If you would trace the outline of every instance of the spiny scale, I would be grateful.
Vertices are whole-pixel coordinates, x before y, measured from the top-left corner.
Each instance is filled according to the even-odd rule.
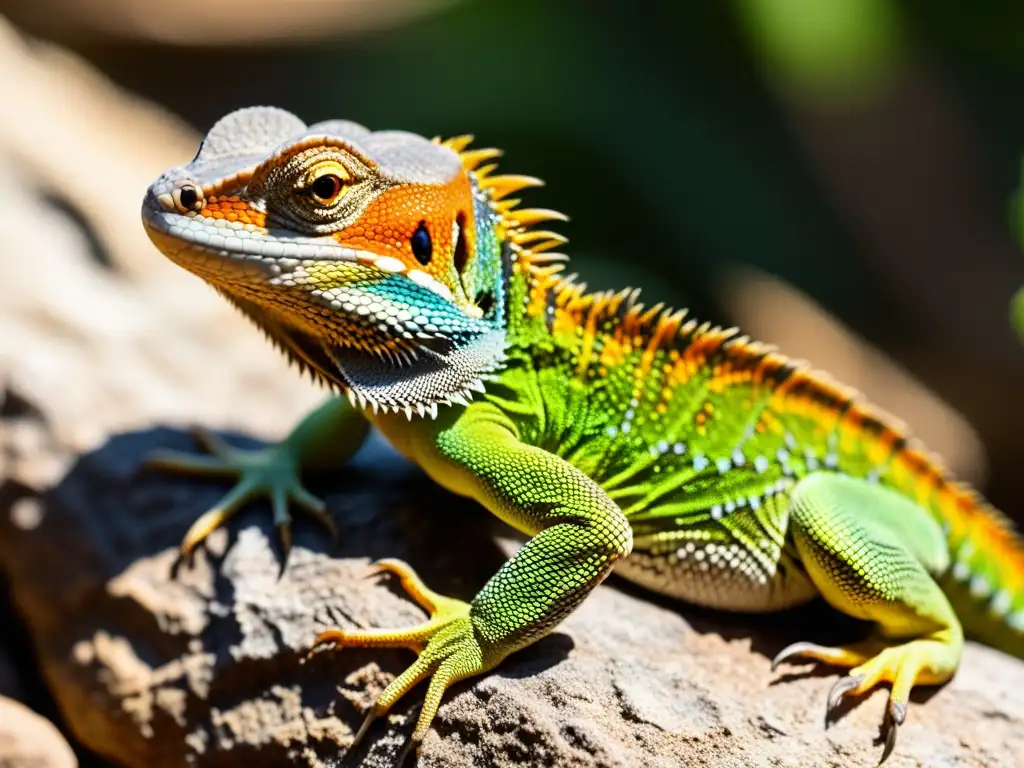
[[[580,329],[572,374],[589,383],[607,374],[593,372],[608,348],[636,344],[634,355],[619,364],[632,367],[636,398],[675,354],[685,374],[677,397],[714,398],[737,388],[757,386],[771,402],[766,412],[775,422],[800,423],[819,431],[821,437],[799,439],[789,451],[815,451],[817,458],[808,461],[809,470],[818,462],[838,462],[838,468],[881,480],[918,502],[942,522],[962,564],[957,572],[965,583],[973,577],[976,594],[986,592],[977,585],[977,572],[985,566],[973,548],[956,546],[960,542],[984,542],[986,550],[1001,552],[998,563],[1005,563],[998,578],[1008,594],[1019,594],[1024,566],[1024,545],[1008,520],[968,486],[955,482],[938,458],[925,452],[900,421],[866,402],[859,393],[801,361],[786,358],[771,346],[750,340],[735,328],[722,328],[685,319],[685,311],[672,311],[659,304],[645,308],[634,289],[589,294],[574,276],[553,275],[535,281],[529,310],[539,315],[544,307],[553,305],[554,317],[550,324]],[[731,458],[734,446],[718,454],[702,453],[695,458],[710,470],[717,464]],[[620,393],[610,406],[621,412],[632,412],[629,393]],[[843,449],[835,459],[825,452],[826,436]],[[753,451],[774,454],[756,446],[765,438],[750,439]],[[852,465],[844,464],[847,455],[861,456]],[[993,611],[1006,606],[1006,600],[994,604]],[[652,428],[652,446],[660,428]],[[988,596],[994,600],[998,593],[989,588]],[[696,374],[693,386],[684,382]],[[669,420],[672,409],[661,419]]]
[[[471,144],[474,139],[473,134],[463,134],[465,135],[456,136],[440,142],[439,143],[452,149],[455,151],[460,153]]]
[[[473,137],[467,134],[440,142],[459,153],[466,169],[473,171],[479,185],[490,193],[491,205],[501,216],[519,262],[530,280],[528,312],[540,316],[553,298],[555,315],[565,315],[570,325],[582,329],[575,375],[583,375],[604,343],[599,327],[611,320],[616,332],[624,337],[642,339],[644,348],[635,370],[635,379],[642,382],[658,354],[669,349],[686,356],[689,367],[709,366],[713,369],[727,359],[735,375],[757,384],[769,384],[794,412],[822,418],[827,410],[836,424],[843,418],[865,437],[885,447],[900,485],[915,497],[931,503],[939,515],[961,525],[971,518],[986,529],[986,536],[1021,559],[1019,539],[1005,520],[987,505],[981,506],[973,491],[953,482],[937,458],[926,455],[896,419],[867,405],[858,393],[833,381],[827,374],[810,370],[804,362],[787,359],[770,346],[754,342],[734,328],[720,328],[686,319],[685,310],[670,311],[662,304],[646,307],[638,301],[638,289],[586,294],[586,283],[578,282],[576,274],[562,275],[567,257],[549,250],[564,244],[567,238],[552,231],[531,229],[534,225],[549,221],[565,221],[569,218],[557,211],[540,208],[518,209],[518,202],[497,199],[515,191],[542,183],[530,176],[493,175],[502,152],[495,148],[468,149]]]
[[[487,193],[490,206],[501,217],[507,236],[512,243],[519,263],[538,280],[546,280],[561,271],[564,263],[569,260],[567,255],[550,251],[569,242],[565,236],[549,230],[531,230],[531,226],[548,221],[568,221],[568,217],[557,211],[539,208],[519,209],[520,199],[505,199],[509,195],[524,189],[543,186],[543,180],[528,175],[514,174],[493,175],[499,164],[487,162],[502,157],[503,151],[496,148],[468,149],[473,137],[467,134],[444,140],[435,137],[434,142],[457,151],[465,168],[472,172],[480,189]]]
[[[480,187],[489,191],[492,199],[496,201],[500,200],[508,195],[527,188],[543,186],[543,181],[534,177],[522,175],[503,175],[499,176],[490,176],[480,180]]]
[[[734,328],[720,328],[685,318],[685,310],[671,311],[660,303],[648,308],[639,302],[637,288],[589,295],[575,274],[563,275],[567,256],[550,250],[567,242],[560,233],[530,228],[545,221],[568,221],[562,213],[544,208],[518,209],[519,200],[500,201],[492,197],[491,205],[502,217],[519,262],[531,282],[528,312],[540,316],[553,298],[555,314],[568,315],[569,324],[584,331],[575,373],[581,375],[601,342],[596,328],[613,315],[622,335],[644,339],[644,351],[635,370],[638,382],[643,379],[660,350],[675,349],[688,355],[691,366],[712,365],[722,355],[750,371],[750,381],[765,384],[772,376],[779,395],[793,411],[824,419],[827,411],[837,423],[841,417],[865,438],[887,449],[895,483],[949,522],[949,527],[980,529],[980,534],[1015,561],[1024,562],[1024,549],[1010,524],[970,489],[953,481],[937,457],[926,455],[897,419],[868,405],[856,391],[837,383],[825,373],[811,370],[803,361],[787,359],[768,345],[754,342]],[[481,187],[498,191],[497,197],[532,184],[532,177],[494,176],[497,165],[490,162],[503,154],[497,149],[466,150],[471,139],[463,135],[446,143],[462,155],[465,167],[476,170]]]
[[[497,159],[503,155],[503,151],[496,148],[485,148],[481,149],[465,151],[460,154],[464,167],[468,170],[474,170],[483,163],[489,160]]]

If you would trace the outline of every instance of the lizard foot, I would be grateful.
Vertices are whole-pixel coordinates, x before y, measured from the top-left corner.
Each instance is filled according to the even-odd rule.
[[[329,630],[320,634],[313,643],[310,653],[327,644],[343,647],[405,647],[418,653],[417,660],[390,683],[378,697],[352,741],[352,748],[360,742],[376,718],[386,714],[402,696],[423,680],[431,678],[415,728],[396,762],[396,768],[418,747],[438,710],[444,691],[455,682],[491,669],[497,661],[486,663],[486,654],[475,633],[468,603],[438,594],[428,588],[408,564],[395,558],[375,562],[376,569],[398,575],[405,590],[411,598],[428,612],[430,617],[426,622],[404,629]]]
[[[243,449],[232,446],[209,430],[198,426],[192,432],[196,440],[212,455],[206,456],[167,450],[155,452],[145,460],[143,467],[190,475],[236,478],[238,482],[220,501],[196,520],[185,535],[181,545],[182,556],[188,557],[209,533],[224,523],[248,501],[260,495],[270,498],[274,522],[279,533],[286,557],[291,547],[289,503],[294,503],[327,528],[333,540],[337,540],[337,529],[323,501],[308,491],[299,480],[299,460],[289,443],[284,442],[257,449]]]
[[[885,762],[894,749],[898,727],[905,721],[910,691],[916,685],[933,685],[945,682],[951,678],[959,660],[959,649],[944,630],[925,638],[914,639],[901,644],[876,640],[839,647],[828,647],[805,642],[795,643],[783,649],[772,661],[772,670],[782,663],[803,660],[814,660],[825,664],[849,668],[848,674],[838,679],[830,691],[827,700],[827,717],[846,696],[864,694],[881,683],[890,683],[891,690],[885,717],[882,726],[884,746],[878,766]]]

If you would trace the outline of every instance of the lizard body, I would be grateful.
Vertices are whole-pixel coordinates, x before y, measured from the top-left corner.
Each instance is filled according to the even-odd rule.
[[[236,450],[203,433],[215,457],[164,455],[151,463],[168,469],[239,476],[239,486],[191,528],[182,547],[188,551],[253,495],[267,493],[287,544],[290,501],[331,525],[322,504],[300,485],[298,471],[315,464],[337,464],[357,450],[369,421],[441,485],[470,497],[532,538],[468,603],[432,593],[404,563],[384,561],[432,618],[407,630],[331,630],[316,643],[411,647],[417,661],[382,693],[359,735],[417,681],[431,680],[410,746],[425,734],[448,684],[488,670],[553,629],[612,570],[655,591],[719,609],[770,612],[820,596],[846,614],[874,622],[877,631],[866,642],[831,649],[802,642],[781,651],[774,663],[801,657],[851,668],[829,695],[829,702],[890,682],[883,761],[891,751],[913,685],[945,682],[958,666],[965,632],[1024,659],[1024,545],[1008,520],[928,455],[897,422],[830,378],[730,330],[686,319],[685,312],[640,305],[637,290],[595,293],[563,272],[565,257],[552,251],[566,239],[537,225],[565,217],[545,209],[524,209],[509,196],[540,181],[495,173],[496,149],[468,149],[469,137],[432,141],[404,132],[375,132],[342,120],[307,126],[282,109],[250,108],[227,115],[210,130],[192,163],[166,172],[151,186],[142,208],[148,234],[162,252],[212,285],[250,317],[291,359],[349,398],[332,400],[305,419],[283,443],[254,453]]]

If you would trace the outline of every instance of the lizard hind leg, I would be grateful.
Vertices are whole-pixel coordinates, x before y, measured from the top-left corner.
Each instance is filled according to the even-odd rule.
[[[916,685],[944,684],[957,670],[963,646],[963,632],[954,611],[931,574],[945,566],[947,559],[941,530],[924,509],[895,492],[863,480],[837,474],[815,473],[798,482],[791,499],[791,525],[796,548],[811,579],[827,602],[850,616],[874,622],[876,630],[868,641],[840,647],[825,647],[809,643],[795,643],[777,654],[772,665],[803,658],[850,669],[848,675],[839,679],[827,697],[830,712],[845,696],[864,694],[883,682],[892,687],[883,729],[885,745],[879,764],[886,760],[894,748],[897,728],[905,719],[910,691]]]

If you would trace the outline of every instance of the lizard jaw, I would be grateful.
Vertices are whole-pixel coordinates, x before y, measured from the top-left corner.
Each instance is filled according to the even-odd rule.
[[[203,278],[251,318],[290,359],[348,397],[356,407],[377,412],[436,417],[439,405],[465,404],[484,387],[484,380],[505,362],[505,334],[498,324],[456,306],[448,288],[423,272],[408,269],[396,259],[344,247],[329,237],[306,237],[290,232],[272,232],[260,227],[168,212],[154,199],[144,206],[143,219],[149,239],[171,260]]]
[[[183,214],[161,209],[161,203],[148,199],[143,208],[143,222],[148,235],[159,250],[178,265],[216,284],[218,275],[223,279],[242,278],[246,273],[262,275],[262,279],[272,278],[307,261],[346,262],[375,268],[394,275],[403,275],[418,285],[431,291],[443,299],[454,304],[456,300],[450,289],[425,271],[413,269],[394,257],[342,246],[330,236],[307,236],[285,230],[271,230],[257,225],[219,219],[209,219],[193,214]],[[461,308],[472,316],[480,316],[477,306],[471,305]]]

